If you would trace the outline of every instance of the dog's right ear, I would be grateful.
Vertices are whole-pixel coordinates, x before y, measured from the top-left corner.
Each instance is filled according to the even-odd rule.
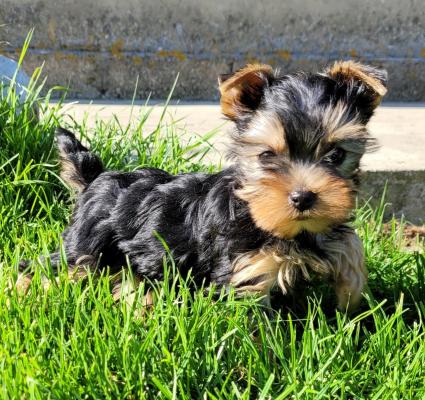
[[[272,67],[268,65],[258,64],[250,64],[232,74],[227,74],[219,76],[218,80],[221,97],[220,101],[221,105],[222,113],[231,120],[236,121],[245,115],[254,111],[259,105],[264,94],[264,90],[270,85],[275,78]]]
[[[340,83],[360,84],[364,86],[367,97],[369,97],[374,107],[378,106],[382,98],[387,92],[387,85],[388,75],[386,70],[376,68],[351,60],[346,61],[338,61],[328,68],[325,72],[329,77]]]

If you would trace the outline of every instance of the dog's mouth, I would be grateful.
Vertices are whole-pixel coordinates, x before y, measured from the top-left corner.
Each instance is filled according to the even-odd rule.
[[[296,217],[295,220],[298,221],[306,221],[312,219],[312,217],[307,215],[300,215]]]
[[[308,209],[310,210],[301,211],[297,211],[293,218],[296,221],[311,221],[316,219],[317,217],[318,216],[314,214],[315,209]]]
[[[324,216],[315,214],[312,209],[307,211],[300,212],[293,216],[293,220],[294,226],[296,226],[298,231],[305,231],[313,233],[319,233],[328,231],[330,226],[334,224],[331,218],[327,218]]]

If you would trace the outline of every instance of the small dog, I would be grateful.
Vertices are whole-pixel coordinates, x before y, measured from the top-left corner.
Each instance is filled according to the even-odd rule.
[[[367,278],[361,242],[353,229],[346,224],[351,220],[359,174],[360,159],[373,141],[365,127],[386,92],[387,72],[351,61],[337,62],[323,72],[314,74],[302,73],[278,75],[267,65],[248,65],[235,73],[219,77],[222,114],[235,123],[229,155],[234,165],[216,174],[192,173],[173,176],[159,169],[147,168],[128,173],[113,171],[105,171],[99,158],[87,150],[69,131],[58,129],[57,136],[63,179],[80,193],[70,224],[63,234],[64,251],[71,269],[82,265],[117,270],[129,263],[137,280],[163,280],[163,260],[166,252],[159,236],[167,243],[178,270],[185,276],[191,269],[194,282],[234,286],[237,291],[258,293],[268,299],[273,288],[278,286],[285,293],[293,285],[298,273],[307,278],[311,270],[332,278],[336,291],[338,307],[343,310],[354,308],[358,303]],[[51,255],[52,263],[58,263],[60,252]],[[115,293],[122,289],[118,283]]]

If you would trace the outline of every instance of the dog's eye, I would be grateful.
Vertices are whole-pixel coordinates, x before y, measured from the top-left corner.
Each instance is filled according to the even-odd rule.
[[[326,161],[331,163],[335,165],[341,165],[344,160],[346,155],[346,151],[344,149],[340,148],[336,148],[333,152],[326,157]]]
[[[259,155],[259,159],[263,161],[269,160],[270,159],[276,155],[273,151],[265,151]]]

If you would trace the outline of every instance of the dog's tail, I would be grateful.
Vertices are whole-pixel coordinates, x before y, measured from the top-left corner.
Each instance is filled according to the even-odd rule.
[[[96,155],[92,153],[78,141],[73,133],[63,128],[58,128],[56,131],[56,136],[59,155],[61,166],[61,178],[71,187],[81,193],[90,183],[96,179],[98,175],[102,173],[104,169],[102,162]]]

